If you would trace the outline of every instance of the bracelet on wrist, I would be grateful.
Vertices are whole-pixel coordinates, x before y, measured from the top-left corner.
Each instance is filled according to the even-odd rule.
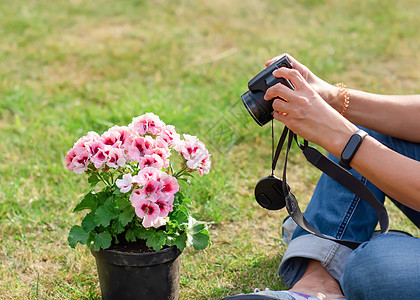
[[[350,101],[350,95],[349,91],[347,87],[344,83],[337,83],[333,85],[339,88],[340,94],[343,94],[344,98],[340,113],[343,117],[349,105]]]

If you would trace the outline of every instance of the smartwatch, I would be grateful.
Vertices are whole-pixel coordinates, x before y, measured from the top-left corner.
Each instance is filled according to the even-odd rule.
[[[350,165],[351,161],[355,155],[361,144],[364,138],[368,135],[365,131],[361,130],[358,130],[357,132],[352,135],[343,150],[341,154],[341,158],[340,159],[339,164],[346,169],[349,170],[351,169]]]

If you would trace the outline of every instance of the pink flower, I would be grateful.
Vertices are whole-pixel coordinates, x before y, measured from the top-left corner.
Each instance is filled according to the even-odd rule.
[[[187,167],[192,170],[197,170],[201,176],[205,174],[209,173],[210,167],[210,155],[204,144],[197,137],[185,134],[184,135],[185,140],[180,142],[174,147],[177,152],[186,160]]]
[[[146,180],[142,179],[138,180],[140,179],[134,175],[133,180],[134,181],[135,180],[144,181],[140,184],[142,184],[141,188],[135,188],[131,194],[130,196],[130,200],[132,204],[134,207],[138,206],[138,203],[142,203],[142,201],[147,200],[152,202],[156,202],[159,198],[158,192],[160,188],[161,183],[154,178],[150,178]]]
[[[169,220],[169,218],[167,217],[157,217],[154,221],[150,222],[148,218],[146,221],[146,215],[142,223],[144,227],[148,226],[151,227],[158,228],[166,224]]]
[[[124,167],[127,161],[126,156],[123,149],[114,147],[110,149],[108,153],[108,159],[106,163],[107,165],[108,166],[112,168],[117,169],[120,167]]]
[[[138,137],[133,140],[131,144],[128,148],[128,156],[131,160],[135,161],[140,162],[142,157],[148,154],[151,154],[153,149],[155,145],[155,141],[152,137],[148,136],[144,137]]]
[[[172,197],[172,201],[165,201],[162,199],[160,199],[155,202],[158,206],[160,210],[159,218],[160,217],[166,217],[171,210],[172,212],[173,208],[172,204],[173,202],[173,194]]]
[[[98,142],[94,142],[93,141],[91,150],[92,152],[90,159],[90,160],[94,165],[96,169],[102,169],[105,165],[108,158],[108,154],[110,149],[112,149],[107,145],[103,145],[102,143]]]
[[[89,144],[93,142],[101,140],[100,139],[100,135],[95,132],[91,131],[89,132],[88,132],[86,136],[82,137],[75,143],[74,147],[89,147]]]
[[[180,141],[180,135],[177,133],[176,132],[175,127],[171,125],[166,125],[162,130],[160,133],[159,139],[163,140],[166,143],[172,146],[176,144]]]
[[[156,135],[160,133],[163,129],[165,125],[165,123],[164,122],[160,120],[158,116],[152,113],[147,113],[143,115],[135,118],[133,118],[132,122],[129,126],[132,128],[141,135],[143,136],[147,134]]]
[[[104,144],[107,145],[111,146],[116,147],[116,144],[118,144],[118,148],[122,148],[123,149],[131,145],[132,141],[134,138],[135,132],[130,128],[126,126],[113,126],[107,131],[102,134],[101,139]]]
[[[150,179],[155,179],[157,178],[158,170],[152,167],[146,167],[140,171],[138,175],[133,176],[133,181],[137,183],[138,185],[142,186],[146,184]]]
[[[169,218],[166,218],[158,217],[152,221],[150,217],[147,214],[143,219],[142,225],[146,228],[147,228],[151,227],[158,228],[166,224],[169,220]]]
[[[139,201],[135,207],[135,212],[138,217],[143,219],[143,226],[146,228],[151,227],[154,220],[159,217],[160,211],[159,206],[155,203],[152,202],[145,199],[141,200],[143,201]]]
[[[141,189],[142,193],[147,196],[145,197],[151,201],[156,202],[156,201],[158,198],[157,192],[160,190],[161,185],[159,181],[153,178],[152,178],[148,180],[148,181]]]
[[[121,189],[120,190],[121,193],[126,193],[131,190],[131,189],[133,185],[133,178],[131,174],[128,173],[123,175],[122,179],[117,179],[116,182],[116,186]]]
[[[160,192],[163,194],[169,194],[173,195],[177,193],[179,190],[179,185],[177,179],[169,174],[164,173],[160,175],[161,187]]]
[[[140,168],[143,169],[147,167],[151,167],[155,168],[159,170],[163,168],[164,164],[163,160],[162,159],[159,155],[155,154],[151,154],[153,155],[146,155],[140,159]]]
[[[89,163],[89,154],[90,156],[88,149],[84,147],[72,147],[67,153],[65,158],[66,166],[68,169],[76,173],[77,174],[81,174],[85,171],[87,170]]]
[[[188,168],[193,170],[197,169],[197,170],[201,176],[204,174],[208,174],[210,169],[210,161],[209,156],[210,156],[207,150],[208,149],[199,149],[191,156],[190,160],[187,160],[187,164]]]

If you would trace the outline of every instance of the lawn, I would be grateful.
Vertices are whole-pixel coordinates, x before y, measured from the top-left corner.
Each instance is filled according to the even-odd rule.
[[[254,183],[270,172],[271,145],[269,125],[261,128],[248,116],[240,102],[240,95],[246,91],[248,80],[264,67],[264,61],[284,52],[290,53],[313,70],[317,75],[330,82],[345,82],[349,87],[384,94],[420,93],[420,37],[418,33],[420,8],[416,0],[390,1],[297,0],[293,1],[233,0],[172,1],[168,0],[86,1],[15,0],[0,2],[0,153],[4,153],[0,161],[0,299],[101,299],[94,258],[85,247],[70,248],[67,243],[68,232],[72,225],[80,222],[82,214],[72,213],[73,206],[90,189],[84,177],[75,175],[65,168],[64,156],[76,140],[90,130],[102,132],[112,125],[127,125],[133,117],[152,111],[178,130],[198,136],[207,146],[212,155],[212,170],[209,175],[184,188],[193,200],[195,217],[211,222],[212,246],[204,251],[185,250],[183,255],[181,279],[181,299],[220,299],[224,296],[251,291],[254,287],[276,289],[285,288],[275,273],[285,249],[280,230],[286,211],[267,211],[259,207],[253,198]],[[293,149],[288,168],[288,178],[295,194],[304,208],[321,173],[308,164],[298,149]],[[391,226],[420,237],[420,232],[391,204],[387,204],[391,217]],[[275,124],[277,136],[282,126]]]

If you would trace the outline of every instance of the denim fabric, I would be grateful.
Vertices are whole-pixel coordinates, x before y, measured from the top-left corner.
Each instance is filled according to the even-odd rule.
[[[413,237],[385,234],[364,243],[350,254],[347,265],[340,281],[344,294],[347,299],[385,300],[390,299],[420,299],[420,289],[418,285],[420,281],[420,239]]]
[[[316,187],[312,198],[304,214],[308,221],[324,234],[337,238],[364,242],[370,239],[378,221],[377,217],[373,209],[367,203],[332,179],[323,174]],[[281,263],[279,267],[279,273],[284,283],[293,286],[302,276],[305,270],[309,259],[314,259],[320,261],[333,277],[339,280],[343,273],[349,256],[353,250],[335,243],[309,234],[305,231],[298,227],[295,231]],[[381,134],[362,128],[371,136],[390,148],[408,157],[420,161],[420,144],[413,143]],[[385,194],[355,171],[350,171],[373,192],[379,201],[384,202]],[[400,208],[418,227],[420,223],[420,212],[411,209],[399,203]],[[338,159],[330,155],[331,159],[338,163]],[[420,243],[418,238],[416,243]]]

